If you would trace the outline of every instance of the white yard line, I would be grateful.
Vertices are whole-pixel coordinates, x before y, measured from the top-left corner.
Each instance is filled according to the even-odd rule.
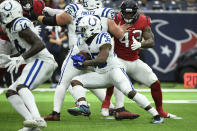
[[[164,100],[163,103],[197,103],[197,100]],[[133,101],[127,101],[129,100],[125,101],[125,103],[136,103]],[[154,103],[154,101],[149,101],[152,103]]]

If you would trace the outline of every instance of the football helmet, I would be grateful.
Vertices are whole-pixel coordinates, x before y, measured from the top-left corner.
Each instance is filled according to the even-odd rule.
[[[97,4],[96,0],[82,0],[83,7],[89,10],[96,9],[97,8]]]
[[[0,22],[3,24],[7,24],[14,20],[15,19],[19,17],[22,17],[23,15],[23,11],[21,6],[20,3],[14,0],[7,0],[3,1],[0,5]]]
[[[102,8],[103,6],[102,0],[95,0],[96,4],[97,9],[98,8]]]
[[[135,23],[139,17],[138,8],[139,8],[136,2],[132,0],[127,0],[123,1],[120,8],[121,8],[121,14],[123,19],[126,23],[131,24]],[[129,17],[128,15],[129,13]]]
[[[30,11],[31,8],[33,8],[33,0],[17,0],[22,6],[23,10],[28,11]]]
[[[101,31],[101,22],[99,18],[95,16],[90,15],[83,17],[79,22],[78,26],[79,32],[80,33],[81,33],[84,39],[85,40],[86,40],[90,37],[97,33],[100,33]]]

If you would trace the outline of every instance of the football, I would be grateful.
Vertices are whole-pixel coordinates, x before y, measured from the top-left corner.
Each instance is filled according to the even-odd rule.
[[[91,58],[90,54],[89,54],[85,52],[80,51],[78,54],[79,55],[83,55],[85,58],[85,60],[90,60]]]

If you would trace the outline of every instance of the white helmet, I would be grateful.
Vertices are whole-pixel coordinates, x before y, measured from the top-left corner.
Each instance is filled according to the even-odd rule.
[[[96,4],[97,9],[98,8],[102,8],[103,6],[102,0],[95,0]]]
[[[88,16],[84,16],[79,22],[78,27],[80,33],[82,33],[84,40],[86,40],[90,37],[97,33],[100,33],[101,31],[101,22],[99,18],[95,16],[91,15],[86,15]]]
[[[89,10],[96,9],[97,7],[97,2],[94,0],[82,0],[83,7]]]
[[[13,0],[7,0],[3,1],[0,5],[0,19],[1,23],[6,24],[10,23],[10,22],[19,17],[22,17],[23,16],[23,12],[22,7],[17,1]]]

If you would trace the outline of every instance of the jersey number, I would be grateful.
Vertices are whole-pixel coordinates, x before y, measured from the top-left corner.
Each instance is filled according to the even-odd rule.
[[[142,36],[142,31],[141,30],[135,30],[133,31],[131,36],[129,35],[131,32],[127,32],[124,34],[124,37],[122,39],[119,40],[122,44],[125,44],[125,46],[126,48],[129,48],[129,44],[131,39],[132,40],[132,36],[136,36],[135,34],[138,34],[138,36],[136,37],[136,40],[140,41]],[[130,36],[130,37],[129,36]],[[131,38],[130,38],[131,37]]]
[[[16,40],[18,39],[14,40],[14,43],[17,51],[21,54],[23,54],[26,50],[26,49],[21,47],[19,44],[18,40]]]

